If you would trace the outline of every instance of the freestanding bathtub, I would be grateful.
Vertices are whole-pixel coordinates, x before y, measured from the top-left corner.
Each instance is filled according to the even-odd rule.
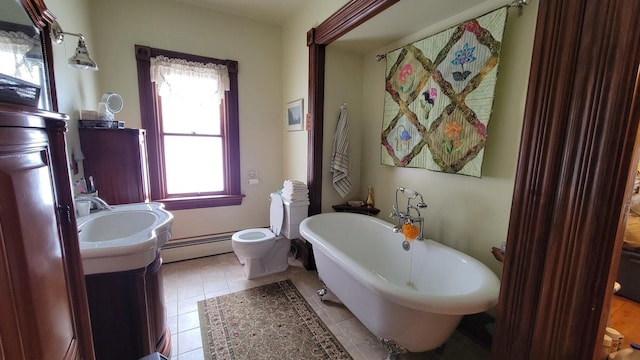
[[[308,217],[300,225],[300,234],[312,244],[319,276],[328,288],[392,353],[405,351],[420,352],[439,348],[450,337],[464,315],[482,312],[497,304],[500,282],[494,273],[479,261],[461,252],[431,240],[412,241],[409,251],[402,250],[403,235],[392,231],[393,225],[374,217],[351,213],[326,213]]]

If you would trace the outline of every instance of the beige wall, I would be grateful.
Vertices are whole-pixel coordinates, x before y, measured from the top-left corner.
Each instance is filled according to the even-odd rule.
[[[343,201],[331,187],[329,169],[329,158],[339,104],[349,102],[350,129],[352,140],[352,166],[355,179],[354,189],[347,199],[364,199],[368,185],[372,185],[375,192],[376,206],[382,210],[379,217],[388,221],[387,215],[393,206],[395,189],[400,186],[412,188],[423,193],[429,206],[423,213],[426,219],[426,235],[478,258],[499,274],[502,266],[490,255],[490,247],[499,246],[506,239],[520,139],[538,3],[534,2],[527,6],[522,17],[517,17],[517,10],[510,10],[504,39],[493,114],[488,127],[489,137],[484,156],[483,177],[479,179],[466,176],[438,173],[422,169],[398,168],[380,165],[380,138],[384,92],[385,64],[376,62],[374,55],[392,50],[440,31],[468,19],[482,15],[503,5],[502,1],[489,0],[481,5],[431,26],[363,56],[328,46],[327,55],[323,156],[323,179],[322,212],[332,211],[331,205]],[[308,80],[306,46],[303,50],[302,37],[312,23],[306,20],[302,26],[292,19],[283,29],[284,79],[284,97],[294,99],[304,92],[306,98]],[[298,134],[286,134],[284,140],[284,174],[306,178],[306,157],[301,158],[301,151],[308,142]],[[318,16],[317,25],[343,4],[336,4],[333,10]],[[310,4],[305,14],[315,5]]]
[[[98,81],[98,72],[79,70],[66,65],[68,60],[74,54],[78,41],[78,37],[66,35],[62,44],[53,44],[54,68],[59,112],[67,114],[72,118],[69,123],[68,142],[69,156],[78,151],[79,145],[77,126],[77,122],[79,110],[94,107],[99,96],[97,85]],[[89,2],[81,0],[47,0],[46,3],[49,10],[56,16],[59,23],[64,31],[74,33],[82,33],[85,37],[90,55],[97,61],[94,56],[95,44],[92,27],[89,16]]]
[[[246,228],[268,226],[268,194],[282,187],[282,167],[281,163],[282,145],[282,65],[281,30],[275,26],[213,11],[172,0],[92,0],[91,5],[91,16],[93,28],[97,39],[96,54],[101,66],[100,77],[100,92],[113,91],[123,95],[125,105],[123,111],[116,116],[130,127],[140,127],[140,115],[134,45],[138,44],[175,51],[238,61],[240,133],[242,190],[245,195],[242,205],[190,210],[174,211],[173,239],[177,239],[229,232]],[[257,171],[259,178],[259,185],[248,185],[248,171]],[[199,154],[194,154],[193,162],[196,167]]]
[[[79,109],[96,109],[100,95],[107,91],[120,93],[124,100],[124,109],[116,118],[125,122],[127,127],[140,127],[140,117],[134,45],[138,44],[200,55],[237,60],[239,64],[239,89],[242,192],[246,195],[242,205],[198,210],[175,211],[173,239],[228,232],[250,227],[268,226],[268,194],[282,186],[282,105],[282,66],[281,33],[278,27],[240,18],[169,0],[146,1],[102,0],[88,1],[50,0],[48,4],[66,31],[89,33],[87,41],[90,53],[101,69],[96,73],[83,72],[66,67],[66,59],[73,54],[76,42],[65,42],[66,54],[60,49],[55,49],[56,71],[61,112],[76,114]],[[248,174],[250,170],[258,172],[259,185],[248,185]],[[76,123],[71,123],[70,140],[77,138]],[[100,81],[98,86],[95,82],[95,76]]]
[[[306,7],[297,13],[284,23],[282,28],[283,72],[282,82],[283,88],[283,99],[284,103],[300,98],[304,98],[304,112],[308,113],[308,48],[306,44],[306,34],[309,29],[318,25],[347,2],[347,0],[325,0],[321,1],[310,1]],[[283,126],[283,151],[282,155],[283,175],[284,179],[294,179],[307,182],[307,140],[308,132],[304,131],[288,132]]]
[[[322,179],[323,180],[321,212],[333,212],[331,205],[341,204],[353,199],[366,200],[367,186],[360,183],[362,129],[364,125],[362,116],[363,76],[363,56],[338,49],[329,45],[326,49],[326,63],[325,86],[328,91],[325,92],[323,139]],[[343,199],[334,188],[332,184],[332,175],[330,171],[330,163],[332,155],[333,141],[339,114],[339,108],[343,103],[347,103],[348,112],[349,136],[351,168],[349,176],[353,186],[351,192]]]
[[[239,61],[241,141],[241,163],[244,192],[247,196],[241,206],[237,206],[175,212],[174,239],[268,225],[268,193],[281,187],[283,179],[290,178],[306,181],[307,161],[307,131],[287,132],[284,122],[284,107],[288,101],[304,98],[306,112],[308,108],[308,49],[306,45],[306,31],[317,25],[344,4],[346,0],[313,2],[286,22],[281,28],[168,0],[140,0],[133,2],[122,0],[47,0],[48,7],[57,15],[65,31],[85,33],[91,54],[101,67],[98,73],[79,71],[66,66],[66,59],[74,53],[75,39],[54,48],[60,111],[76,116],[78,109],[95,109],[100,95],[110,90],[124,96],[125,108],[117,117],[131,127],[140,126],[137,83],[133,45],[137,44]],[[484,5],[426,28],[419,32],[363,56],[327,47],[327,62],[322,211],[331,211],[330,205],[343,201],[331,187],[328,169],[332,138],[340,103],[348,102],[352,147],[354,189],[347,199],[364,199],[367,185],[374,186],[376,203],[383,219],[391,208],[396,186],[406,186],[422,192],[429,207],[425,212],[427,235],[470,254],[500,273],[500,266],[489,253],[490,246],[497,246],[506,239],[538,2],[527,6],[521,18],[511,9],[505,35],[494,110],[489,126],[489,138],[484,157],[483,175],[481,179],[433,172],[420,169],[398,168],[380,165],[380,137],[384,88],[384,62],[374,62],[375,54],[391,50],[501,6],[500,2],[491,0]],[[260,182],[256,187],[247,185],[247,175],[250,170],[258,171]],[[72,120],[70,138],[72,146],[77,142],[76,124]]]
[[[526,8],[522,17],[517,17],[517,10],[510,10],[504,38],[493,112],[488,127],[488,141],[485,150],[482,178],[440,173],[422,169],[390,167],[380,164],[380,138],[384,92],[385,61],[375,62],[375,55],[392,50],[447,28],[467,19],[479,16],[500,6],[504,3],[489,1],[484,5],[432,26],[397,42],[366,55],[364,59],[363,109],[362,144],[361,174],[361,188],[372,185],[376,194],[376,206],[382,210],[380,217],[386,219],[393,205],[395,189],[401,186],[420,191],[429,207],[422,212],[426,220],[425,235],[469,254],[485,263],[497,273],[501,274],[501,266],[490,253],[491,246],[499,246],[506,239],[517,163],[538,3],[534,2]]]
[[[142,0],[133,2],[124,0],[48,0],[47,4],[60,21],[65,31],[85,33],[90,53],[101,69],[96,73],[75,70],[66,66],[66,61],[74,52],[76,41],[72,39],[61,46],[54,48],[55,66],[60,111],[71,115],[69,138],[71,150],[79,146],[77,138],[77,114],[80,109],[95,110],[101,94],[105,92],[116,92],[124,97],[124,110],[115,116],[129,127],[140,127],[140,115],[136,69],[133,46],[139,44],[165,49],[239,61],[241,170],[243,192],[246,196],[241,206],[179,211],[175,211],[174,239],[200,236],[268,225],[268,193],[281,188],[283,180],[289,178],[306,181],[307,162],[307,131],[287,132],[284,122],[284,109],[287,102],[300,98],[304,98],[305,112],[308,107],[308,50],[306,44],[306,32],[344,4],[347,0],[314,2],[291,18],[282,28],[170,0]],[[248,185],[248,171],[257,171],[260,181],[258,185]]]

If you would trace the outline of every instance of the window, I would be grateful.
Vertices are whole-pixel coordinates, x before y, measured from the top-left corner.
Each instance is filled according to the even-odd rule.
[[[147,131],[151,194],[152,200],[163,202],[168,210],[237,205],[242,203],[242,195],[240,191],[237,61],[221,60],[157,49],[136,45],[136,53],[142,124]]]

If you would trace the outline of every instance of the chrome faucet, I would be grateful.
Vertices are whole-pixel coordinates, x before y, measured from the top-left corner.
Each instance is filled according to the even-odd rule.
[[[427,205],[424,201],[422,194],[416,191],[402,187],[396,189],[395,202],[393,209],[389,216],[392,218],[397,219],[397,225],[393,228],[393,232],[397,233],[402,232],[402,227],[406,222],[419,223],[419,234],[416,240],[424,240],[423,234],[424,222],[424,218],[422,217],[419,209],[427,208]],[[405,213],[399,210],[398,201],[398,193],[402,193],[407,199],[407,204]],[[411,200],[418,198],[419,196],[419,201],[414,205],[411,204]],[[411,213],[412,209],[418,216],[412,216]]]
[[[113,210],[113,208],[104,200],[96,196],[82,195],[76,195],[76,201],[89,201],[91,204],[90,212],[94,212],[104,210]]]

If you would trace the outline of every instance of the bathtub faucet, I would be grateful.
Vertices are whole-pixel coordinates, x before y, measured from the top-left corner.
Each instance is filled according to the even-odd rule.
[[[402,232],[402,226],[408,221],[415,223],[419,223],[419,234],[416,240],[424,240],[423,234],[424,222],[424,218],[422,217],[419,209],[423,209],[427,207],[427,205],[424,201],[422,194],[414,190],[409,189],[402,187],[396,188],[395,201],[392,212],[390,213],[390,217],[397,220],[397,225],[393,228],[393,232],[397,233]],[[407,199],[406,211],[403,212],[399,210],[398,199],[398,193],[402,193]],[[418,198],[419,196],[419,201],[414,205],[411,204],[411,200]],[[416,216],[412,216],[411,211],[413,210],[416,214]]]

